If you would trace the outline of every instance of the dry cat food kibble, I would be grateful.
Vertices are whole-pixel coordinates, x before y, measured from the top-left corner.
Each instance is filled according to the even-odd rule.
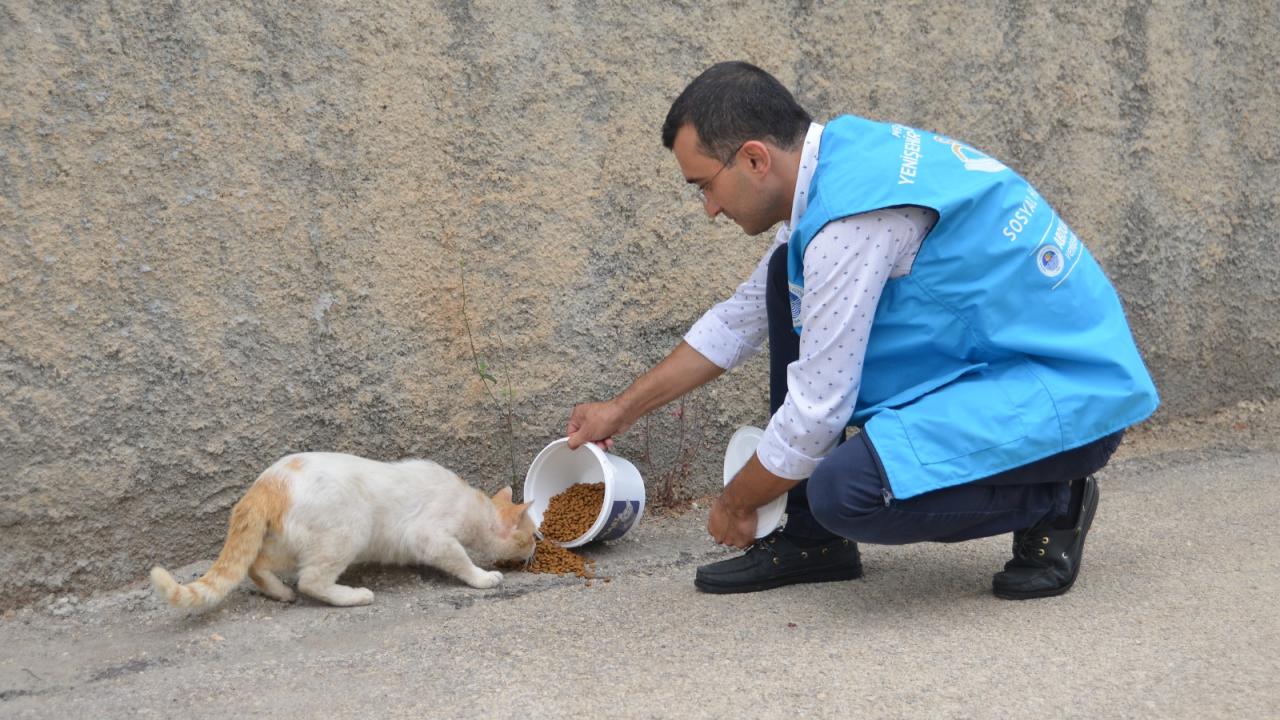
[[[604,498],[605,487],[603,482],[589,484],[581,483],[575,484],[550,499],[540,529],[545,538],[561,542],[571,541],[579,537],[589,530],[599,516]]]
[[[595,562],[584,558],[560,544],[576,539],[585,533],[596,521],[603,503],[604,482],[589,484],[575,484],[550,499],[540,527],[543,539],[537,542],[534,555],[526,570],[533,573],[573,574],[586,579],[589,585],[595,575],[594,568]]]
[[[531,573],[551,573],[562,575],[571,573],[590,581],[594,576],[594,570],[595,562],[587,560],[571,550],[564,547],[557,542],[547,537],[537,543],[532,561],[526,568]]]

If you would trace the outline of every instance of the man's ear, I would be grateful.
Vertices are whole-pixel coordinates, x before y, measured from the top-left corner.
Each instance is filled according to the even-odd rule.
[[[746,162],[748,171],[754,174],[766,174],[771,166],[772,158],[769,146],[757,139],[745,142],[741,150],[744,157],[740,162]]]

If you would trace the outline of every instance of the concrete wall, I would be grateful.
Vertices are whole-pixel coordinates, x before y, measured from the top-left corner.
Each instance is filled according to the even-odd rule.
[[[742,57],[770,69],[821,119],[847,111],[946,132],[986,149],[1031,179],[1070,221],[1115,279],[1171,415],[1203,411],[1280,388],[1276,238],[1280,23],[1275,3],[785,3],[479,2],[67,2],[2,0],[0,8],[0,445],[6,472],[0,482],[0,606],[141,579],[149,565],[209,558],[220,544],[228,509],[261,468],[285,452],[326,448],[386,458],[434,457],[489,491],[520,478],[536,450],[560,434],[572,403],[610,395],[666,353],[692,321],[744,277],[767,245],[727,222],[711,223],[680,192],[681,176],[657,133],[669,103],[689,79],[713,61]],[[763,360],[695,395],[679,419],[669,407],[619,445],[653,481],[689,466],[682,493],[707,494],[719,484],[720,448],[734,426],[766,421]],[[473,364],[477,355],[498,382],[491,395]],[[677,459],[674,445],[683,425],[691,452]]]

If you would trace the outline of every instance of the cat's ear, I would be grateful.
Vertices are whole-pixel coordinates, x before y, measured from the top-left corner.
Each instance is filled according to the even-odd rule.
[[[512,489],[510,485],[500,490],[492,496],[492,499],[495,504],[504,505],[512,505]]]
[[[526,515],[528,508],[532,505],[532,501],[526,503],[514,504],[500,510],[499,513],[507,526],[507,531],[513,531],[520,526]]]

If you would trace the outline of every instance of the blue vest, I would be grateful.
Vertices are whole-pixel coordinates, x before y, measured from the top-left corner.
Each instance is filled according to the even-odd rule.
[[[923,243],[908,275],[888,281],[874,316],[856,406],[848,424],[861,426],[874,443],[894,497],[903,498],[980,479],[1090,442],[1147,418],[1158,407],[1158,394],[1136,347],[1114,288],[1077,236],[1028,182],[996,160],[960,142],[924,131],[847,116],[832,121],[824,130],[806,209],[789,238],[788,272],[797,333],[805,247],[832,220],[888,207],[910,205],[933,208],[940,218]]]

